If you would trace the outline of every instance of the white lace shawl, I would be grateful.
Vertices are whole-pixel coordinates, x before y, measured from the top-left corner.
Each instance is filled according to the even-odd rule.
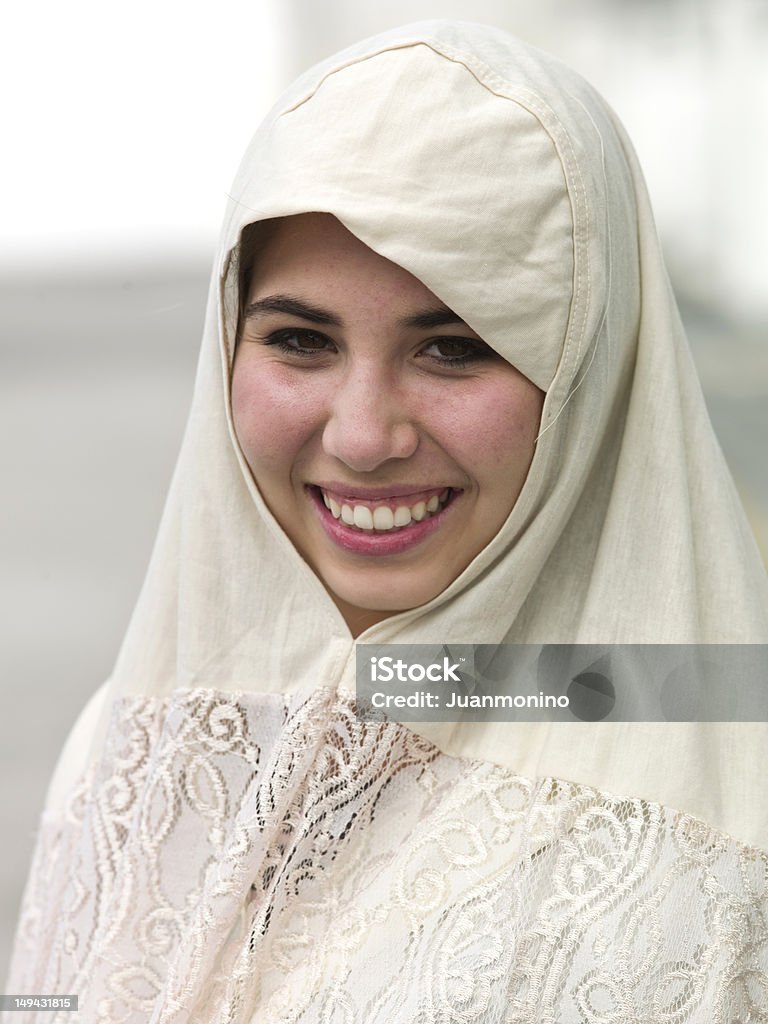
[[[734,841],[691,816],[639,798],[625,798],[555,778],[527,779],[503,767],[447,756],[403,726],[362,724],[350,703],[327,691],[285,698],[181,689],[169,699],[128,698],[114,708],[104,759],[81,783],[68,806],[45,820],[24,906],[12,975],[14,991],[78,993],[81,1013],[13,1014],[13,1020],[103,1024],[293,1024],[683,1024],[753,1024],[768,1019],[768,855]]]

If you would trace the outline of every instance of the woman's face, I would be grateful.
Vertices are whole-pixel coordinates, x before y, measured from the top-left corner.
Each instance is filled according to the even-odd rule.
[[[489,347],[413,275],[372,251],[329,214],[305,214],[279,220],[261,248],[248,293],[232,379],[232,408],[237,437],[264,500],[292,542],[323,582],[354,634],[396,612],[422,605],[441,593],[491,540],[507,518],[521,490],[532,459],[544,393]]]

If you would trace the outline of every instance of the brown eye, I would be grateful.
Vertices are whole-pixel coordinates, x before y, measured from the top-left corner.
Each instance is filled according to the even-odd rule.
[[[460,368],[493,355],[493,352],[482,340],[448,336],[443,338],[434,339],[421,351],[423,355],[444,367],[453,368]]]
[[[434,342],[432,346],[442,358],[450,359],[465,358],[474,351],[474,346],[470,341],[460,338],[445,338]]]
[[[324,335],[314,331],[302,329],[284,329],[272,333],[264,339],[264,343],[269,346],[274,346],[286,353],[299,356],[310,356],[327,351],[333,351],[335,347],[331,339]]]
[[[311,332],[304,332],[303,331],[287,335],[294,347],[313,350],[326,348],[329,344],[328,339],[322,335]]]

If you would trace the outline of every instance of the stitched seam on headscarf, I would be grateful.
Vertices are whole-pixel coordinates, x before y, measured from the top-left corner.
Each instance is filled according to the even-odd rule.
[[[572,361],[575,369],[580,358],[591,289],[591,273],[587,251],[589,240],[589,223],[591,208],[578,161],[573,150],[569,134],[550,106],[534,93],[506,81],[482,61],[446,45],[426,43],[434,51],[464,66],[479,84],[495,95],[515,103],[534,117],[549,138],[563,168],[566,187],[571,203],[573,223],[574,257],[574,290],[568,324],[563,341],[561,364],[568,367],[571,358],[571,348],[575,337],[577,348]],[[560,407],[559,414],[575,392],[578,385],[571,389]],[[583,228],[579,224],[580,203],[583,203]],[[586,276],[586,294],[582,297],[582,283]],[[582,271],[581,264],[585,264],[586,270]],[[577,258],[583,251],[583,259]]]
[[[608,282],[602,314],[594,336],[595,340],[589,360],[580,377],[575,383],[558,411],[548,424],[537,435],[536,441],[554,425],[570,400],[585,380],[594,360],[607,315],[607,311],[612,287],[612,242],[610,230],[610,220],[605,212],[605,225],[608,245],[607,266]],[[606,196],[608,191],[605,167],[605,155],[603,138],[589,111],[581,100],[569,93],[570,98],[582,108],[593,126],[600,145],[601,167]],[[591,282],[589,263],[586,259],[588,277]]]

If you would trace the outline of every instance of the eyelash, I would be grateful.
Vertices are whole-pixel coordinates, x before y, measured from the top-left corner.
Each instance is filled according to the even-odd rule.
[[[327,347],[304,350],[288,343],[288,338],[295,338],[299,340],[310,338],[321,339],[329,345],[334,345],[333,341],[321,333],[307,329],[282,329],[265,336],[263,340],[265,345],[275,347],[289,356],[307,359],[313,358],[318,354],[328,351]],[[441,366],[450,369],[461,369],[471,364],[493,356],[492,352],[483,342],[456,336],[432,338],[422,351],[442,342],[456,342],[471,346],[467,355],[453,358],[431,356],[427,357]]]

